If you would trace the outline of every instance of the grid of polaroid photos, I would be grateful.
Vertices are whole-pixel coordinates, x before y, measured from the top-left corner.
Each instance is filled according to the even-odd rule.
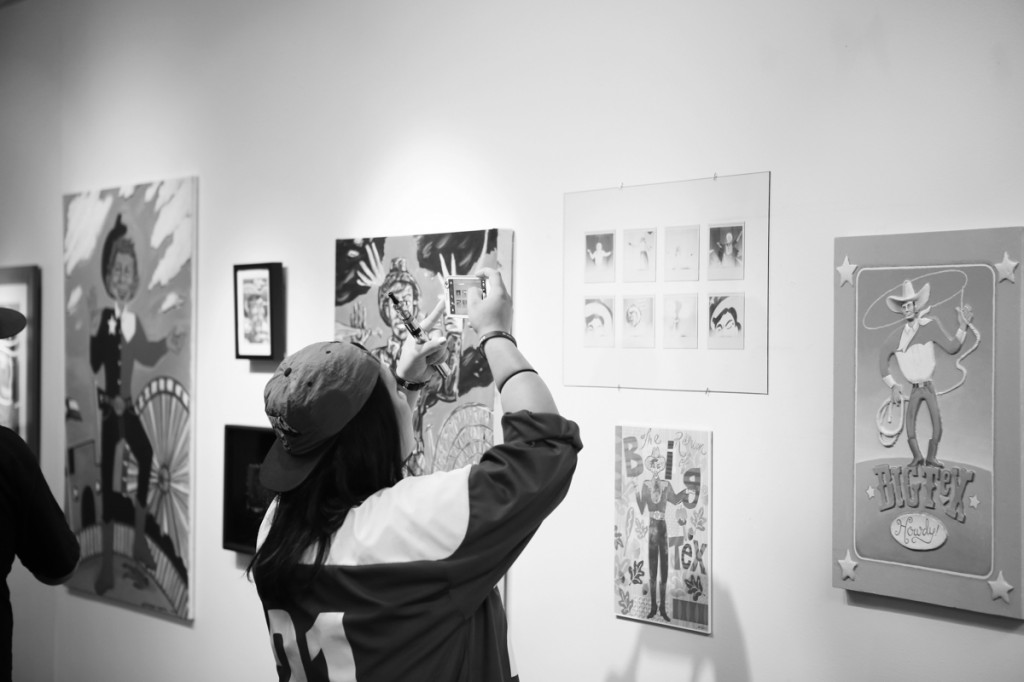
[[[744,222],[718,224],[628,228],[612,231],[585,233],[582,307],[584,330],[583,347],[695,350],[743,349],[745,313]]]

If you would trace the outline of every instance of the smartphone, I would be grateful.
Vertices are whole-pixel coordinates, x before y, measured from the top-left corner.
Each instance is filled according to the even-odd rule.
[[[470,276],[460,277],[456,276],[445,279],[448,305],[448,314],[457,317],[466,317],[468,312],[469,290],[478,289],[481,298],[486,297],[486,278]]]

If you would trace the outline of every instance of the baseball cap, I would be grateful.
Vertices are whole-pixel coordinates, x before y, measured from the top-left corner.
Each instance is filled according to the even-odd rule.
[[[365,405],[377,382],[380,370],[380,362],[363,348],[344,341],[313,343],[283,360],[267,384],[264,391],[265,411],[277,438],[265,458],[260,470],[260,483],[270,491],[285,492],[293,489],[302,483],[331,446],[333,439]]]
[[[0,307],[0,339],[4,339],[12,337],[18,334],[25,328],[27,321],[23,314],[10,308]]]

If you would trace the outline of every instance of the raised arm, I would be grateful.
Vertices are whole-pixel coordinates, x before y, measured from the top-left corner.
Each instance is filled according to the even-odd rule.
[[[509,413],[524,410],[541,413],[558,414],[557,406],[546,384],[528,362],[510,333],[513,309],[512,301],[500,274],[492,268],[485,268],[475,273],[486,279],[487,297],[481,298],[477,290],[471,289],[469,295],[468,322],[479,335],[481,348],[489,364],[496,386],[499,390],[504,411]]]

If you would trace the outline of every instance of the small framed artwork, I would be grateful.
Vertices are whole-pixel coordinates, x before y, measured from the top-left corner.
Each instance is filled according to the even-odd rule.
[[[625,250],[623,280],[627,282],[654,282],[656,278],[657,242],[657,232],[653,229],[624,229],[624,252]]]
[[[665,348],[682,349],[695,349],[698,345],[698,326],[697,293],[683,293],[681,294],[666,294],[664,298],[664,312],[663,339]]]
[[[699,277],[699,257],[700,225],[678,226],[665,228],[665,281],[696,281]]]
[[[280,359],[283,355],[283,333],[284,329],[282,267],[281,263],[265,263],[261,264],[239,265],[234,266],[236,359]]]
[[[651,348],[655,347],[654,297],[646,295],[624,297],[622,314],[623,324],[623,346],[627,348]]]
[[[615,332],[614,301],[613,297],[587,297],[584,302],[584,309],[583,313],[585,329],[584,334],[584,347],[609,348],[615,346]]]
[[[743,294],[711,295],[708,300],[708,316],[709,326],[708,349],[742,349],[744,345],[744,304],[745,300]]]
[[[244,553],[255,553],[258,531],[264,515],[274,494],[259,483],[260,466],[276,437],[271,428],[233,425],[226,425],[224,445],[224,482],[222,536],[223,549]]]
[[[585,247],[586,251],[584,271],[585,281],[589,283],[595,283],[614,282],[616,273],[615,254],[615,232],[602,232],[600,233],[589,233],[585,235]]]
[[[708,280],[739,280],[744,279],[744,225],[739,223],[725,225],[711,226],[709,230],[709,249]]]
[[[20,267],[0,268],[0,307],[15,309],[27,318],[26,328],[14,337],[0,340],[0,424],[20,434],[38,458],[39,452],[40,333],[40,269],[37,265]]]

